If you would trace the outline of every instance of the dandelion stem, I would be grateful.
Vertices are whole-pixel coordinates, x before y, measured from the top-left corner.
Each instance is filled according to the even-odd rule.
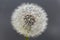
[[[27,37],[25,37],[25,40],[29,40],[29,38]]]

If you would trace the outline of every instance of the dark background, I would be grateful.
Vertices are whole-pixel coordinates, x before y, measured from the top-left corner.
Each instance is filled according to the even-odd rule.
[[[60,0],[0,0],[0,40],[24,40],[24,36],[20,35],[14,30],[13,30],[12,26],[10,22],[11,21],[10,18],[11,20],[11,15],[14,9],[18,7],[17,6],[21,5],[20,4],[29,2],[30,3],[35,3],[43,7],[46,11],[48,15],[49,21],[48,20],[48,25],[46,30],[42,35],[37,37],[38,38],[30,38],[30,40],[60,40]]]

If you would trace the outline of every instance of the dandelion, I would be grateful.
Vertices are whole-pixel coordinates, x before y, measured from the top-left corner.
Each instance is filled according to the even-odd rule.
[[[42,10],[44,9],[40,6],[39,6],[36,4],[30,3],[32,4],[26,3],[25,5],[25,3],[21,5],[16,8],[12,14],[11,18],[11,22],[13,26],[14,30],[18,31],[16,32],[23,35],[27,38],[25,39],[28,40],[27,36],[28,37],[34,37],[38,36],[42,34],[42,32],[44,32],[47,26],[47,20],[48,22],[47,13],[46,14],[45,10]]]

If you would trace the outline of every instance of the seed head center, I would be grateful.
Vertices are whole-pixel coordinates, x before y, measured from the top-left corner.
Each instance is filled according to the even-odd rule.
[[[25,24],[29,26],[32,26],[35,22],[35,17],[32,15],[26,15],[24,18]]]

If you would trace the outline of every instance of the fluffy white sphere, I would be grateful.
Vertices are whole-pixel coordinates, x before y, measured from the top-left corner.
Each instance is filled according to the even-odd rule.
[[[11,22],[13,26],[14,30],[18,31],[16,32],[25,36],[31,37],[35,37],[41,35],[42,33],[43,31],[44,33],[44,29],[45,30],[47,26],[47,22],[48,18],[47,17],[47,12],[46,14],[45,10],[42,9],[42,7],[32,3],[31,4],[27,3],[26,5],[25,3],[21,5],[16,8],[12,14],[11,18]],[[31,15],[34,16],[36,22],[31,26],[31,28],[28,26],[25,27],[27,28],[26,30],[24,26],[23,28],[23,25],[27,25],[25,23],[24,17],[27,15]],[[30,30],[31,31],[28,30],[29,28]],[[28,31],[29,31],[29,32],[28,33]]]

